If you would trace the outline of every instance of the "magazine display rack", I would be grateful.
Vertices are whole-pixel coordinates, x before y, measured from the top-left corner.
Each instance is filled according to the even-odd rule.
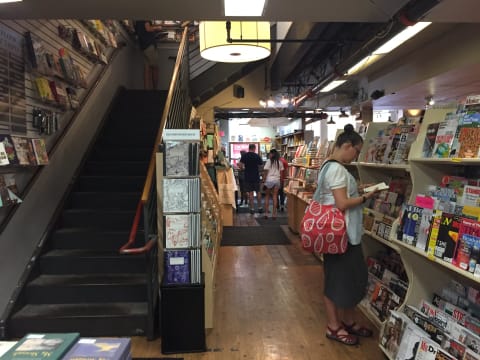
[[[166,129],[163,136],[163,151],[160,187],[159,195],[160,201],[161,226],[163,237],[163,254],[164,270],[161,286],[161,319],[162,353],[168,353],[196,352],[205,351],[204,278],[202,271],[201,226],[201,195],[199,162],[200,136],[199,130],[175,129]]]
[[[371,136],[375,136],[382,127],[388,127],[388,123],[372,123],[368,129],[364,147],[359,157],[360,161],[356,164],[359,174],[361,183],[377,183],[390,180],[392,175],[404,177],[411,180],[411,189],[407,198],[407,203],[414,205],[417,194],[425,194],[429,186],[440,186],[445,176],[468,176],[472,174],[476,177],[474,167],[480,165],[480,158],[465,158],[449,157],[445,158],[425,157],[425,141],[429,124],[442,122],[448,113],[455,113],[455,107],[446,108],[428,109],[418,130],[416,140],[411,144],[407,164],[390,164],[366,162],[360,160],[372,155],[366,153],[373,150],[369,146]],[[399,254],[404,266],[408,279],[408,288],[403,303],[399,305],[401,310],[410,306],[419,307],[422,302],[430,300],[453,281],[467,287],[478,288],[480,283],[480,277],[445,260],[422,248],[398,239],[398,231],[401,226],[402,219],[401,214],[398,214],[384,222],[384,231],[379,235],[378,230],[373,230],[366,225],[363,245],[367,256],[386,246]],[[379,328],[384,324],[376,318],[367,307],[361,305],[361,309]],[[387,218],[384,214],[368,210],[367,216],[371,215],[373,219]]]

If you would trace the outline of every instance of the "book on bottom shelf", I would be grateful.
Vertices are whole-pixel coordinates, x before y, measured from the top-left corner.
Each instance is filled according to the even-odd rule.
[[[190,284],[190,250],[165,250],[165,284]]]
[[[13,347],[2,356],[2,359],[37,360],[44,359],[57,360],[62,359],[65,354],[76,342],[80,338],[80,333],[31,333],[26,335],[16,343],[14,347]]]
[[[129,360],[131,357],[131,342],[130,338],[80,338],[71,348],[61,360]]]

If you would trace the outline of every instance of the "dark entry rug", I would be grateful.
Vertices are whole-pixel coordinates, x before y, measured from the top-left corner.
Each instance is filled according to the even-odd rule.
[[[284,245],[291,243],[280,226],[275,227],[271,226],[266,227],[258,226],[239,226],[235,227],[224,227],[222,239],[221,246],[244,246],[267,245]]]
[[[256,221],[262,226],[268,226],[277,227],[281,225],[288,225],[288,218],[286,217],[278,217],[274,220],[271,219],[270,213],[268,219],[264,219],[264,217],[260,216],[255,218]]]

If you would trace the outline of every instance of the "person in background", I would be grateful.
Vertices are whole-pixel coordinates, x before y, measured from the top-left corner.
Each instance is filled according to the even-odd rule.
[[[288,161],[286,160],[287,156],[287,153],[286,153],[279,159],[283,166],[283,171],[281,172],[280,183],[280,187],[278,191],[279,199],[279,201],[277,209],[279,208],[282,212],[284,211],[285,199],[285,195],[284,191],[285,181],[287,179],[288,173]]]
[[[135,32],[139,42],[140,48],[143,52],[145,60],[144,71],[144,88],[150,90],[158,88],[159,70],[159,64],[160,58],[156,43],[158,32],[162,31],[163,29],[162,25],[155,25],[152,21],[144,20],[135,21]]]
[[[361,242],[363,231],[363,205],[367,200],[375,195],[378,191],[373,191],[360,196],[355,178],[350,174],[342,164],[347,164],[356,159],[363,145],[363,140],[350,123],[344,127],[344,132],[339,135],[335,143],[334,151],[327,160],[332,161],[325,164],[321,171],[326,171],[318,178],[324,180],[317,184],[317,189],[314,194],[313,199],[323,204],[332,204],[345,213],[347,221],[347,231],[349,242],[347,250],[344,254],[324,254],[324,299],[327,321],[326,337],[347,345],[357,345],[359,336],[368,337],[372,336],[373,331],[355,322],[355,306],[364,298],[367,288],[368,273],[362,249]]]
[[[282,162],[280,160],[280,155],[275,149],[271,149],[269,153],[269,159],[267,160],[263,170],[264,170],[263,177],[263,182],[265,193],[265,219],[268,219],[269,207],[269,203],[270,195],[272,198],[273,205],[272,208],[272,220],[276,220],[278,201],[278,191],[281,185],[280,178],[281,180],[281,172],[284,170]]]
[[[256,148],[256,144],[250,144],[248,152],[242,155],[239,164],[239,169],[244,169],[245,181],[245,186],[244,188],[247,193],[249,200],[250,213],[254,214],[254,193],[256,191],[258,212],[263,214],[262,200],[262,196],[260,190],[260,167],[263,166],[263,162],[259,155],[255,152]]]
[[[240,167],[236,167],[238,168],[238,180],[239,184],[240,200],[240,204],[238,205],[248,204],[248,198],[247,194],[245,190],[245,171],[244,169],[240,169]],[[246,153],[245,149],[240,151],[241,157]]]

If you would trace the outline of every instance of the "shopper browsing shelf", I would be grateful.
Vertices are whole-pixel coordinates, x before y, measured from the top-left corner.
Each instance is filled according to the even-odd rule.
[[[284,187],[286,186],[285,181],[287,179],[288,173],[288,161],[286,160],[287,156],[286,152],[281,158],[280,156],[280,160],[283,165],[283,171],[281,172],[280,181],[280,187],[278,192],[279,196],[279,206],[278,204],[277,209],[279,208],[282,212],[284,211],[285,201],[285,196]]]
[[[334,204],[339,209],[346,213],[349,244],[346,252],[342,255],[324,254],[324,272],[325,276],[324,297],[327,320],[326,337],[335,340],[347,345],[354,345],[358,343],[358,336],[370,337],[373,331],[356,323],[354,316],[356,306],[365,296],[367,288],[368,273],[361,245],[361,241],[363,230],[363,204],[378,192],[374,191],[359,196],[356,180],[346,169],[342,164],[349,163],[357,158],[363,145],[363,140],[359,134],[355,132],[351,124],[347,124],[343,132],[338,136],[333,153],[327,160],[331,161],[327,166],[325,175],[321,179],[317,186],[313,199],[323,204]]]
[[[256,145],[250,143],[248,152],[242,155],[239,164],[239,168],[244,169],[245,179],[245,191],[247,192],[249,200],[250,212],[252,214],[254,214],[254,192],[256,192],[257,200],[258,212],[261,213],[263,212],[262,203],[262,199],[260,191],[260,168],[263,164],[263,162],[259,155],[255,152],[256,150]]]
[[[269,205],[270,195],[272,198],[272,219],[276,220],[278,201],[278,192],[281,185],[281,174],[284,169],[283,164],[280,160],[280,155],[275,149],[271,149],[269,153],[269,158],[266,163],[264,167],[263,178],[263,188],[265,192],[265,219],[268,219],[269,209]]]

